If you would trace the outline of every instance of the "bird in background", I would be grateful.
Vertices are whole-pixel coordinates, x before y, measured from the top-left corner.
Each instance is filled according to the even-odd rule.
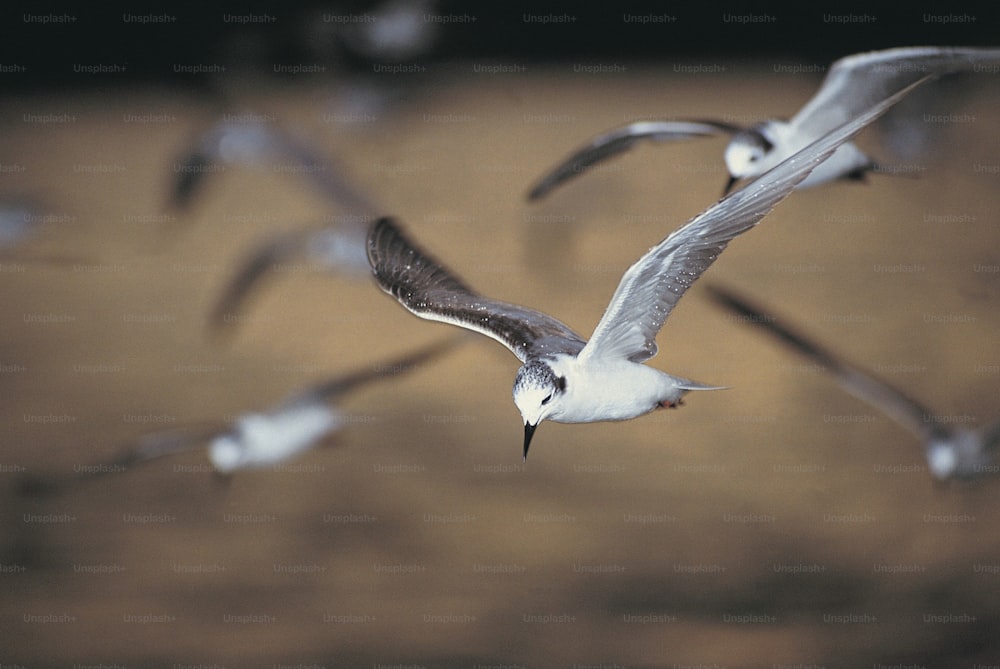
[[[124,472],[137,465],[168,456],[200,449],[207,443],[207,458],[217,474],[228,476],[238,471],[273,467],[301,455],[350,423],[350,418],[339,411],[333,403],[375,381],[385,381],[411,371],[454,348],[460,340],[448,338],[394,359],[327,380],[295,393],[263,411],[243,413],[231,421],[210,421],[192,426],[155,432],[145,435],[126,447],[118,457],[110,461],[77,467],[79,471],[69,476],[47,475],[25,475],[18,488],[26,495],[49,493],[86,480],[94,480],[103,475]]]
[[[180,159],[173,164],[174,179],[169,191],[168,205],[172,210],[188,211],[210,175],[235,166],[252,169],[269,169],[274,173],[307,178],[321,196],[346,210],[359,213],[377,211],[377,207],[362,190],[352,183],[346,169],[316,147],[314,142],[286,129],[274,115],[251,112],[241,113],[227,112],[196,135],[180,153]]]
[[[968,479],[996,472],[995,452],[1000,441],[1000,421],[979,430],[971,430],[934,420],[934,415],[928,408],[899,389],[842,359],[826,348],[805,336],[783,319],[730,290],[717,286],[708,286],[709,294],[718,304],[739,316],[741,321],[757,327],[801,355],[823,367],[839,386],[853,396],[869,404],[894,420],[914,434],[920,440],[929,471],[936,480]]]
[[[366,254],[367,224],[371,217],[350,214],[333,217],[334,222],[283,231],[265,239],[241,260],[239,266],[218,297],[208,319],[208,326],[215,336],[231,336],[243,317],[249,299],[265,280],[271,277],[282,268],[316,270],[341,276],[359,278],[370,273]]]
[[[305,176],[312,182],[321,196],[342,213],[329,216],[322,224],[295,228],[275,234],[262,241],[243,258],[231,279],[223,288],[209,317],[208,324],[214,336],[231,335],[243,320],[243,311],[254,290],[281,268],[308,266],[313,269],[349,276],[363,276],[368,270],[365,244],[368,221],[382,213],[381,207],[348,177],[348,171],[318,149],[285,129],[274,117],[259,114],[228,115],[202,133],[175,168],[177,175],[171,193],[172,207],[188,209],[206,179],[220,165],[245,165],[250,167],[280,169],[294,176]]]
[[[551,170],[529,190],[528,200],[540,200],[560,185],[599,163],[624,152],[645,140],[661,142],[721,134],[732,135],[723,156],[729,175],[723,194],[728,193],[737,181],[757,177],[809,144],[883,99],[928,76],[934,77],[995,67],[1000,63],[1000,49],[990,48],[929,46],[896,48],[849,55],[834,62],[815,95],[789,120],[765,120],[747,127],[711,120],[673,121],[640,121],[615,128],[592,139]],[[798,188],[806,188],[845,178],[859,180],[880,166],[851,142],[846,142],[822,165],[799,184]]]
[[[412,242],[390,217],[373,222],[368,241],[369,259],[377,284],[414,315],[480,332],[506,345],[522,363],[514,379],[513,398],[524,423],[523,456],[525,460],[535,430],[542,420],[570,423],[631,419],[661,407],[676,407],[687,391],[719,388],[665,373],[643,363],[657,353],[656,336],[678,301],[698,277],[714,262],[732,239],[752,228],[833,152],[909,92],[909,86],[850,119],[743,188],[729,194],[673,232],[627,269],[589,342],[555,318],[535,310],[481,296],[439,262]]]

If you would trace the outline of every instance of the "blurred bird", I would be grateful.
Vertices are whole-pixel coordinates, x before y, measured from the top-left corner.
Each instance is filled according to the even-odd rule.
[[[975,431],[933,421],[933,412],[900,390],[846,362],[825,348],[804,336],[772,314],[729,290],[715,286],[709,286],[709,293],[717,303],[741,316],[743,321],[758,327],[802,355],[822,366],[846,392],[878,409],[915,434],[922,443],[929,469],[934,478],[939,480],[971,478],[998,471],[994,462],[995,451],[1000,443],[1000,422]]]
[[[514,379],[513,397],[524,422],[523,456],[525,460],[534,431],[543,419],[571,423],[631,419],[661,407],[677,407],[686,391],[718,388],[667,374],[642,363],[657,354],[656,336],[687,289],[714,262],[732,239],[752,228],[834,151],[910,91],[905,88],[840,126],[738,191],[731,193],[673,232],[639,259],[624,274],[589,342],[556,319],[536,310],[480,296],[454,274],[411,242],[391,219],[380,219],[372,225],[368,245],[370,262],[378,285],[415,315],[480,332],[507,346],[523,364]]]
[[[295,229],[272,236],[249,254],[225,288],[209,319],[209,324],[215,334],[228,333],[241,321],[240,312],[247,298],[255,287],[277,268],[303,262],[325,271],[359,276],[367,270],[365,243],[367,229],[365,223],[381,213],[377,204],[348,178],[346,171],[320,152],[286,131],[273,119],[261,120],[249,114],[249,120],[221,120],[200,136],[195,146],[175,168],[177,175],[170,201],[175,208],[188,208],[206,176],[230,163],[261,167],[268,165],[273,169],[307,176],[322,196],[345,214],[331,217],[331,223]]]
[[[723,193],[728,193],[738,180],[755,178],[856,115],[919,80],[953,73],[976,71],[979,67],[1000,65],[1000,49],[953,47],[904,47],[847,56],[833,63],[819,90],[789,121],[767,120],[745,128],[714,121],[647,121],[628,124],[598,136],[572,154],[533,186],[528,195],[529,200],[541,199],[559,185],[599,162],[626,151],[642,140],[669,141],[722,133],[733,135],[724,152],[724,160],[730,176]],[[879,166],[851,142],[847,142],[828,160],[798,185],[800,189],[842,178],[858,179]]]
[[[229,335],[242,319],[241,312],[254,289],[268,276],[280,268],[302,263],[310,269],[351,277],[367,276],[369,270],[365,246],[368,228],[358,216],[340,217],[340,224],[326,224],[282,232],[266,240],[246,256],[230,281],[224,288],[209,317],[209,326],[215,335]]]
[[[189,208],[208,175],[236,165],[252,168],[268,168],[273,171],[306,176],[322,196],[346,210],[358,213],[371,213],[377,208],[360,189],[350,183],[345,170],[307,141],[296,136],[286,130],[270,115],[248,113],[244,114],[227,114],[200,133],[191,144],[183,150],[180,159],[173,167],[175,178],[169,194],[169,207],[178,210],[185,210]]]
[[[124,472],[132,466],[167,456],[199,449],[207,442],[208,459],[216,473],[227,476],[241,470],[266,468],[281,464],[311,449],[351,421],[330,403],[375,381],[386,380],[410,371],[453,348],[459,340],[451,338],[430,345],[402,357],[323,382],[296,393],[264,411],[244,413],[231,422],[216,421],[144,435],[112,461],[78,467],[75,475],[67,478],[27,476],[20,481],[20,491],[26,495],[54,492],[73,483],[93,479],[101,475]]]

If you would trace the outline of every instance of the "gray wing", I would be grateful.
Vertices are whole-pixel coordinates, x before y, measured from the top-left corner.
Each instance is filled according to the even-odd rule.
[[[168,198],[168,208],[175,210],[185,210],[189,209],[194,198],[203,186],[206,174],[210,171],[214,162],[212,156],[199,147],[191,151],[185,152],[176,166],[175,170],[176,174]]]
[[[368,255],[376,281],[383,290],[393,296],[407,309],[419,317],[452,324],[484,334],[504,344],[523,362],[530,358],[559,353],[576,354],[584,345],[584,340],[561,322],[535,310],[483,297],[473,291],[447,269],[409,241],[391,218],[382,218],[373,223],[368,238]]]
[[[203,446],[211,438],[228,429],[226,424],[219,422],[208,422],[181,428],[153,432],[142,436],[122,449],[118,456],[110,460],[81,467],[71,475],[31,475],[23,477],[19,483],[19,493],[26,496],[54,494],[85,481],[93,481],[110,474],[121,473],[133,466],[164,457],[197,449]]]
[[[243,263],[218,300],[209,318],[209,325],[217,333],[230,332],[235,324],[240,321],[239,315],[252,289],[259,284],[262,278],[276,266],[302,254],[308,241],[308,236],[316,232],[312,230],[295,230],[268,240],[254,251]]]
[[[303,172],[326,198],[345,210],[360,216],[372,217],[382,214],[381,209],[362,189],[352,182],[346,169],[330,156],[323,153],[303,139],[278,126],[269,127],[272,149],[277,159],[287,161],[288,170]]]
[[[752,228],[782,200],[818,165],[831,155],[835,150],[897,102],[922,80],[877,104],[856,118],[832,131],[739,190],[731,193],[675,231],[645,254],[626,271],[591,339],[580,354],[580,358],[624,358],[641,363],[657,352],[655,337],[674,307],[686,291],[715,260],[732,239]]]
[[[189,451],[198,449],[208,440],[229,428],[228,424],[218,421],[211,421],[195,426],[150,433],[139,438],[134,445],[125,450],[118,458],[110,463],[124,466],[133,465]]]
[[[991,453],[995,451],[1000,451],[1000,420],[982,430],[982,442],[984,452]]]
[[[739,127],[715,121],[644,121],[629,124],[613,129],[592,139],[589,143],[577,150],[534,185],[528,195],[528,200],[538,200],[545,196],[559,185],[597,164],[628,150],[642,140],[662,141],[686,139],[723,133],[733,134],[739,131]]]
[[[840,359],[836,355],[783,324],[781,319],[727,290],[713,286],[709,290],[709,294],[720,304],[743,317],[744,321],[758,327],[804,356],[823,366],[846,392],[880,410],[914,433],[926,443],[933,439],[945,439],[950,433],[943,426],[926,420],[926,416],[933,415],[930,410],[895,387],[868,374]]]
[[[240,315],[246,301],[267,275],[283,265],[291,265],[296,262],[307,263],[312,267],[340,275],[355,276],[370,272],[366,252],[367,226],[349,222],[337,227],[331,225],[315,226],[283,232],[269,239],[255,249],[243,262],[219,298],[209,318],[209,326],[217,334],[231,332],[234,326],[240,322]]]
[[[325,197],[337,205],[356,214],[370,217],[378,214],[379,208],[360,188],[351,182],[345,169],[305,140],[283,128],[275,121],[235,121],[223,120],[214,124],[198,136],[191,147],[182,156],[175,169],[177,173],[170,195],[170,206],[179,209],[187,208],[217,163],[269,164],[274,171],[308,178]]]
[[[995,65],[1000,63],[1000,49],[953,47],[904,47],[856,54],[840,59],[832,65],[819,90],[788,123],[795,134],[801,138],[802,143],[792,149],[803,146],[856,116],[863,111],[912,84],[925,78],[972,70],[976,65]]]
[[[372,382],[390,379],[414,370],[418,366],[431,360],[454,348],[460,342],[459,338],[453,337],[436,342],[398,358],[373,365],[315,385],[303,392],[295,395],[285,402],[282,406],[332,400],[358,389]]]

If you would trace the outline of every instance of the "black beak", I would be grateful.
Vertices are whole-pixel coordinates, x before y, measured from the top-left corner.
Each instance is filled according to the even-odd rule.
[[[738,181],[737,177],[731,175],[728,180],[725,187],[722,195],[724,196],[728,194],[731,190],[734,184]]]
[[[527,422],[525,423],[524,440],[523,461],[526,461],[526,459],[530,445],[531,440],[537,426],[537,424],[533,425]]]

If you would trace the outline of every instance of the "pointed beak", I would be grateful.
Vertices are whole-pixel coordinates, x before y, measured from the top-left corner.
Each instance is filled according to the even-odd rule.
[[[532,437],[537,427],[537,423],[533,425],[526,422],[525,425],[524,436],[524,440],[523,461],[527,461],[526,460]]]
[[[738,178],[734,176],[730,175],[723,192],[722,195],[725,196],[729,193],[734,185],[738,180]]]

